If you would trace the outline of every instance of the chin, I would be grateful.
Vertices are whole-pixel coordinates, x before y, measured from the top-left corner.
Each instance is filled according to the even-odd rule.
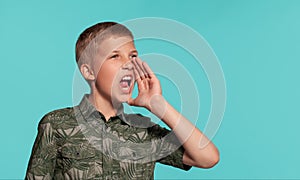
[[[118,96],[114,98],[116,103],[124,103],[128,101],[131,96],[128,94],[121,94],[123,95],[118,95]]]

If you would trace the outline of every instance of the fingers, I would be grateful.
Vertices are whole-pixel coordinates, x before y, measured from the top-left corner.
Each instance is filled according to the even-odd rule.
[[[143,79],[147,78],[147,75],[142,63],[140,59],[136,58],[135,58],[132,60],[135,67],[134,70],[135,68],[135,72],[137,76],[137,80],[138,78]]]
[[[133,63],[135,67],[136,71],[135,72],[137,73],[138,77],[140,77],[142,79],[149,78],[153,77],[153,73],[151,69],[146,62],[140,61],[142,60],[138,58],[134,58],[133,61]]]
[[[145,70],[145,72],[146,72],[148,77],[151,78],[152,78],[154,74],[150,67],[149,66],[146,62],[143,62],[142,64]]]
[[[136,81],[139,81],[137,82],[141,81],[141,76],[139,72],[136,67],[134,60],[133,63],[135,67],[133,69]]]

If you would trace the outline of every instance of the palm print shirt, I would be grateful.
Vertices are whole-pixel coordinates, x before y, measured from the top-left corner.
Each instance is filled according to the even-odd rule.
[[[53,111],[45,115],[40,122],[38,128],[38,134],[35,141],[26,174],[26,179],[153,179],[155,163],[158,162],[186,170],[192,168],[182,163],[184,150],[174,133],[151,122],[150,119],[139,114],[126,114],[123,112],[113,117],[106,121],[105,117],[91,104],[85,95],[79,105],[71,108],[66,108]]]

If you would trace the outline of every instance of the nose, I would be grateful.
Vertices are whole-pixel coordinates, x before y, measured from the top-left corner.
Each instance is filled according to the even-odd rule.
[[[124,69],[132,70],[133,69],[133,65],[131,60],[127,61],[122,65],[123,70]]]

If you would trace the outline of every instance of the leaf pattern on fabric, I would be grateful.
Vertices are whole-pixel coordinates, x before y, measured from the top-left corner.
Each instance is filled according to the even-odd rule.
[[[170,142],[162,141],[162,138],[170,133],[168,130],[152,123],[149,118],[134,114],[115,117],[106,122],[100,112],[96,111],[85,96],[79,105],[72,108],[67,108],[53,111],[45,115],[40,122],[38,128],[38,133],[32,151],[26,174],[26,179],[153,179],[154,168],[156,161],[183,169],[187,170],[191,167],[185,166],[182,162],[182,158],[184,150],[182,147],[177,150],[178,145],[175,137]],[[157,156],[162,157],[157,161]]]

